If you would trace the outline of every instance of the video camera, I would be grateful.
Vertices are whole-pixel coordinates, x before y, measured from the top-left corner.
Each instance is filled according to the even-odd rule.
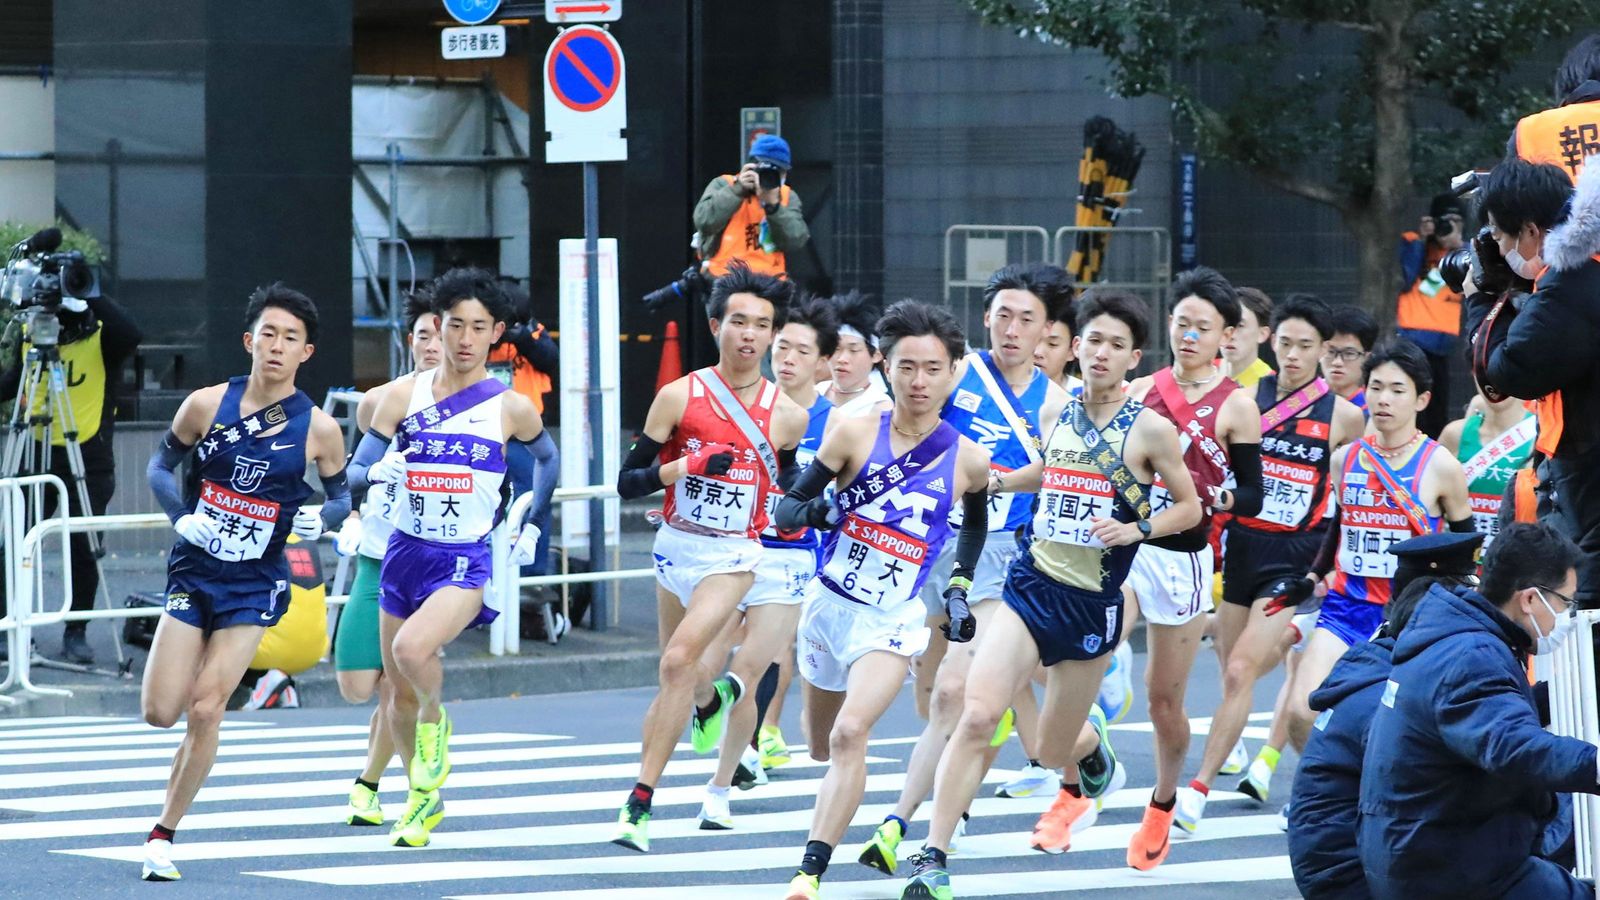
[[[709,294],[710,281],[701,271],[697,264],[686,269],[678,279],[662,287],[645,294],[642,300],[645,306],[652,311],[658,311],[676,302],[702,300]]]
[[[53,346],[59,342],[60,321],[57,317],[64,303],[69,311],[81,312],[83,308],[66,302],[100,296],[98,282],[94,269],[79,251],[58,252],[62,239],[61,230],[51,227],[40,231],[12,247],[0,283],[0,301],[20,311],[28,311],[28,339],[36,346]]]

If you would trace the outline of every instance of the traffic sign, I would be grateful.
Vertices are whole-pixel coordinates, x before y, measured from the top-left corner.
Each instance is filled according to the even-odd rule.
[[[448,13],[455,19],[465,25],[471,26],[481,24],[489,20],[499,8],[501,0],[444,0],[444,5]]]
[[[443,58],[448,60],[503,57],[506,52],[506,36],[504,26],[500,25],[444,28],[441,33],[441,50]]]
[[[560,25],[569,25],[583,23],[619,21],[622,15],[622,0],[545,0],[545,17],[548,22]]]
[[[751,146],[757,137],[763,134],[770,134],[781,137],[781,109],[777,107],[746,107],[740,109],[741,143],[738,159],[743,160],[748,157]]]
[[[626,160],[627,142],[620,134],[626,126],[625,61],[620,47],[610,32],[594,26],[582,25],[565,30],[549,45],[544,64],[545,130],[551,134],[546,144],[546,162],[590,162]]]

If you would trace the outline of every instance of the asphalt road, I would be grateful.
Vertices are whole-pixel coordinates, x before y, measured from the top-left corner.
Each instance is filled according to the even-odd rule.
[[[192,897],[199,898],[532,897],[567,900],[779,898],[799,859],[821,768],[800,753],[765,786],[735,795],[733,832],[701,832],[695,827],[702,786],[715,764],[682,745],[656,795],[651,854],[638,854],[607,843],[618,807],[635,776],[639,722],[653,692],[637,689],[454,703],[453,773],[445,788],[446,817],[426,850],[387,847],[386,830],[343,826],[344,796],[362,761],[369,708],[310,709],[230,715],[217,768],[179,830],[174,856],[184,880],[159,886],[138,881],[141,845],[159,810],[176,731],[161,732],[132,719],[0,720],[0,851],[7,864],[0,897]],[[1294,898],[1277,812],[1292,778],[1293,754],[1286,755],[1266,809],[1235,794],[1214,790],[1200,835],[1176,840],[1168,861],[1153,873],[1137,873],[1124,865],[1125,848],[1153,782],[1151,736],[1141,703],[1114,730],[1115,744],[1129,774],[1128,788],[1110,797],[1100,819],[1064,856],[1048,856],[1029,850],[1026,837],[1050,798],[998,799],[992,791],[1010,772],[991,772],[953,866],[957,897],[1057,897],[1092,891],[1095,898]],[[822,886],[825,900],[898,897],[902,884],[854,862],[859,846],[894,800],[919,722],[907,691],[874,733],[866,801]],[[1205,649],[1190,686],[1190,716],[1207,716],[1218,694],[1215,656]],[[402,808],[405,782],[395,766],[382,784],[390,821]],[[798,690],[785,710],[784,732],[793,744],[800,743]],[[1258,686],[1255,710],[1269,709],[1279,678]],[[1207,722],[1197,721],[1187,776],[1197,764]],[[1014,740],[1004,750],[998,766],[1014,769],[1024,761]],[[1253,751],[1266,736],[1263,713],[1245,734]],[[926,825],[914,822],[902,859],[921,841]]]

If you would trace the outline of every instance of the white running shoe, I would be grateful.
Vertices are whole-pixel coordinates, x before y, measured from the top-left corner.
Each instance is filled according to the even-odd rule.
[[[1286,832],[1289,830],[1289,813],[1290,805],[1286,804],[1280,809],[1278,825],[1281,831]]]
[[[1174,824],[1188,834],[1194,834],[1200,824],[1208,797],[1200,791],[1185,787],[1178,791]]]
[[[1097,799],[1098,808],[1103,808],[1105,799],[1110,797],[1125,787],[1128,780],[1128,771],[1119,761],[1106,789]]]
[[[1252,798],[1262,804],[1266,804],[1269,794],[1270,783],[1274,773],[1264,760],[1257,758],[1251,764],[1237,788],[1238,792]]]
[[[765,769],[761,764],[761,756],[758,750],[747,746],[742,751],[740,760],[733,777],[733,786],[741,790],[748,790],[754,787],[763,786],[769,783],[769,779]]]
[[[1230,752],[1223,766],[1219,769],[1219,774],[1226,775],[1234,775],[1243,773],[1252,760],[1241,736]]]
[[[1113,653],[1111,663],[1102,681],[1096,700],[1109,723],[1115,723],[1124,718],[1132,705],[1133,697],[1132,672],[1132,649],[1127,643],[1121,643]]]
[[[996,789],[995,796],[1003,798],[1025,798],[1041,792],[1052,793],[1059,789],[1059,777],[1055,771],[1031,763],[1018,772],[1016,776]]]
[[[699,829],[704,830],[731,830],[733,825],[727,792],[715,792],[707,789],[699,815]]]
[[[1294,616],[1290,624],[1291,632],[1295,639],[1290,649],[1297,652],[1303,652],[1316,625],[1320,611],[1314,611]]]
[[[166,840],[153,839],[146,842],[144,849],[144,858],[141,879],[148,881],[175,881],[181,879],[181,875],[170,859],[172,843]]]

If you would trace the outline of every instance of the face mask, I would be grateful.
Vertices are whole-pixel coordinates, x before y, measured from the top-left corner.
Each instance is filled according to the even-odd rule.
[[[1552,653],[1562,645],[1570,634],[1573,624],[1573,617],[1569,614],[1559,615],[1555,613],[1542,592],[1535,588],[1543,605],[1551,615],[1554,623],[1551,633],[1545,636],[1540,629],[1536,617],[1531,619],[1537,636],[1536,652],[1541,655]]]
[[[1514,246],[1510,251],[1505,254],[1504,258],[1509,267],[1521,277],[1530,281],[1535,280],[1542,272],[1545,267],[1541,257],[1524,258]]]

